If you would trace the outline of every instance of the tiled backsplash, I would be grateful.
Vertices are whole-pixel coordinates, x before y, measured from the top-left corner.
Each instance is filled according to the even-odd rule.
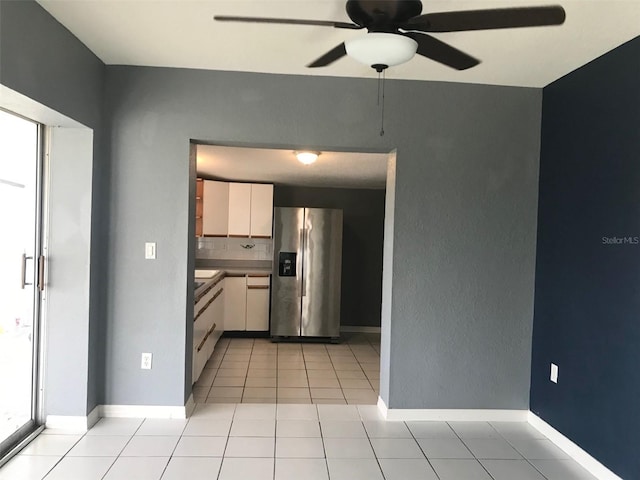
[[[272,260],[272,239],[254,238],[237,238],[215,237],[198,237],[196,244],[196,259],[229,260]]]

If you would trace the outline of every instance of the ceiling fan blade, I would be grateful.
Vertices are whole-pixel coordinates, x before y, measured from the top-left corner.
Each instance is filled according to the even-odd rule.
[[[232,16],[220,16],[216,15],[213,20],[228,22],[260,23],[267,24],[281,24],[298,25],[321,26],[349,29],[360,29],[365,28],[358,25],[350,23],[333,21],[311,20],[277,18],[250,17]]]
[[[450,67],[459,70],[464,70],[478,65],[481,61],[429,35],[415,32],[403,34],[415,40],[418,44],[417,53],[422,56],[426,57]]]
[[[323,67],[328,65],[341,58],[346,55],[346,51],[345,44],[341,43],[308,65],[306,67],[311,68]]]
[[[564,23],[566,17],[565,10],[560,6],[542,6],[540,7],[522,7],[510,8],[430,13],[415,17],[399,26],[405,30],[414,30],[426,32],[447,32],[494,29],[540,26],[559,25]]]

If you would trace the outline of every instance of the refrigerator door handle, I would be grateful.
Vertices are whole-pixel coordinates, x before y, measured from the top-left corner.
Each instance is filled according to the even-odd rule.
[[[304,259],[303,257],[305,249],[304,243],[305,237],[304,233],[305,229],[303,228],[299,230],[299,240],[298,261],[296,267],[297,271],[296,273],[297,287],[298,297],[304,296],[304,285],[303,268],[302,266]]]
[[[302,235],[303,245],[302,249],[303,253],[302,262],[303,267],[302,269],[301,294],[302,298],[306,296],[306,278],[308,269],[307,266],[307,259],[308,261],[307,255],[309,246],[308,245],[308,228],[304,228],[302,231]]]

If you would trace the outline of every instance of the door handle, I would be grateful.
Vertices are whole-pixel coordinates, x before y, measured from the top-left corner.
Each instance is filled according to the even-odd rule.
[[[41,254],[38,258],[38,280],[37,287],[41,292],[44,290],[45,282],[45,256]]]
[[[27,256],[26,254],[22,254],[21,271],[21,289],[23,289],[27,286],[29,286],[33,285],[32,283],[28,283],[26,280],[26,266],[27,260],[33,260],[33,256]]]

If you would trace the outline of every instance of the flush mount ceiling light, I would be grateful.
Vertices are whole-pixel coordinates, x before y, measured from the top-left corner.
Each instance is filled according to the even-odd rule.
[[[298,160],[305,165],[309,165],[315,162],[320,154],[320,152],[306,151],[296,151],[295,154]]]
[[[418,45],[416,41],[408,37],[391,33],[381,33],[369,33],[363,36],[346,41],[345,46],[347,55],[357,61],[368,66],[384,68],[401,64],[406,62],[412,59],[416,53]]]

